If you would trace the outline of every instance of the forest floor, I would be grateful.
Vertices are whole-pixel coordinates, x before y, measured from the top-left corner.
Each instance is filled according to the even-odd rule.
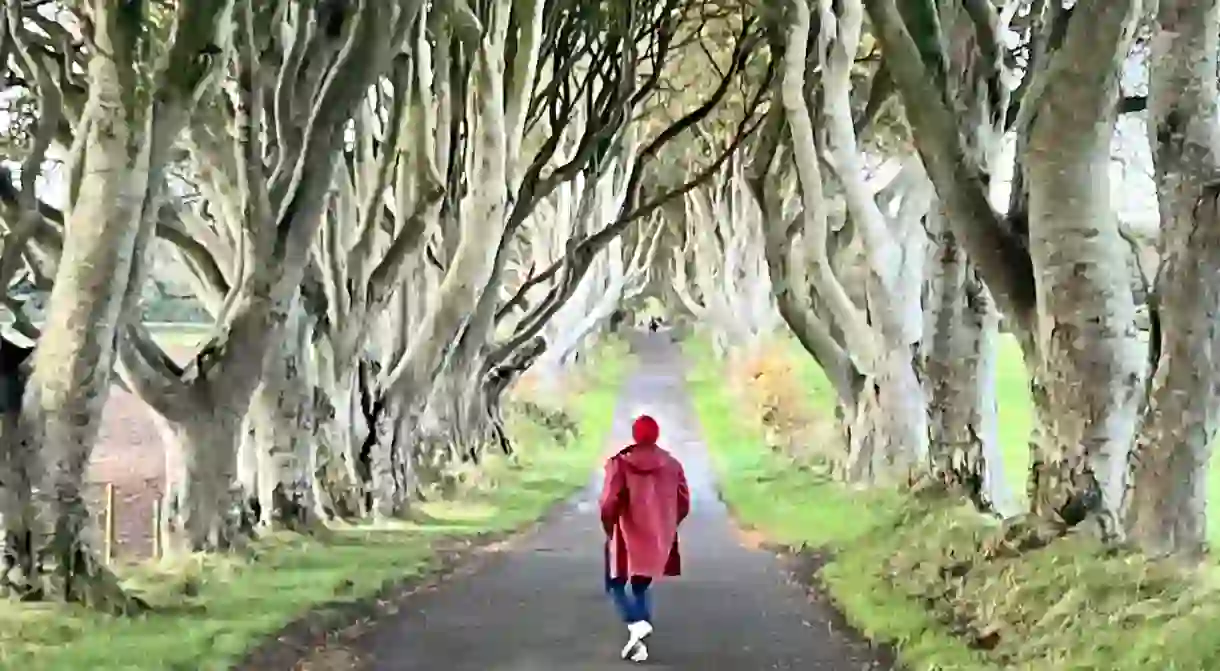
[[[659,583],[654,596],[655,632],[649,640],[649,669],[694,669],[861,671],[892,668],[888,655],[849,631],[832,608],[790,579],[785,562],[736,529],[718,495],[715,478],[686,389],[681,354],[665,334],[635,338],[636,367],[622,389],[607,450],[618,448],[628,438],[630,417],[643,412],[658,417],[663,444],[684,462],[692,490],[694,511],[682,530],[684,576]],[[602,589],[602,537],[595,511],[600,475],[594,472],[587,488],[535,532],[501,546],[473,572],[427,591],[406,596],[393,606],[394,612],[333,640],[331,646],[297,665],[302,669],[354,668],[390,671],[449,669],[456,671],[600,671],[625,667],[618,654],[626,635]],[[331,665],[331,660],[343,660],[344,666]]]

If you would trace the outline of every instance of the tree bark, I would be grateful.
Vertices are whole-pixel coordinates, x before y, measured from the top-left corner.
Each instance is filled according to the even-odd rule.
[[[1220,46],[1220,3],[1214,1],[1161,0],[1151,45],[1149,128],[1160,207],[1162,260],[1155,290],[1161,328],[1159,340],[1150,343],[1158,356],[1148,405],[1132,459],[1126,522],[1133,538],[1150,552],[1200,555],[1206,545],[1207,471],[1220,416],[1220,303],[1220,132],[1217,128],[1217,51]]]
[[[404,352],[386,371],[380,386],[410,413],[426,398],[427,381],[439,370],[451,345],[469,314],[476,309],[481,289],[488,281],[493,267],[492,253],[503,234],[508,195],[505,189],[507,165],[503,80],[504,68],[504,44],[482,42],[479,46],[476,70],[480,95],[477,108],[478,124],[472,151],[478,166],[471,178],[486,186],[474,195],[462,214],[460,240],[430,310]]]
[[[301,531],[309,530],[318,523],[311,476],[313,426],[318,420],[313,414],[313,377],[309,374],[305,348],[311,332],[303,311],[299,307],[291,311],[279,352],[267,361],[259,388],[255,391],[250,409],[257,460],[257,495],[260,525],[267,528],[284,528]]]
[[[213,404],[200,402],[197,415],[171,422],[157,416],[158,425],[167,444],[173,446],[166,454],[167,484],[162,532],[166,542],[166,552],[173,554],[240,549],[251,535],[255,522],[246,503],[252,493],[241,490],[237,482],[238,454],[234,439],[240,432],[246,409],[237,404]]]
[[[912,125],[914,141],[953,231],[983,277],[1005,315],[1015,323],[1018,331],[1033,332],[1036,297],[1034,275],[1023,230],[992,208],[986,191],[991,175],[986,158],[990,150],[988,136],[994,141],[1006,111],[995,12],[990,21],[976,21],[971,17],[935,17],[934,11],[948,12],[957,9],[957,3],[939,3],[939,7],[904,15],[894,0],[865,0],[876,37],[884,50],[887,67],[903,99],[907,120]],[[935,19],[919,23],[913,20],[915,16]]]
[[[63,252],[49,302],[44,329],[35,350],[21,415],[19,450],[39,454],[39,467],[30,479],[35,489],[31,536],[35,561],[30,595],[82,602],[107,611],[124,611],[133,606],[89,546],[90,518],[82,493],[84,475],[108,392],[114,358],[114,341],[134,257],[149,176],[153,112],[150,80],[131,71],[140,60],[136,47],[144,18],[126,16],[98,1],[93,8],[94,40],[100,48],[89,60],[90,95],[79,182],[66,226]]]
[[[997,432],[997,401],[995,395],[996,340],[998,336],[998,315],[984,286],[967,260],[964,251],[938,215],[929,215],[929,228],[933,244],[929,273],[927,334],[925,338],[924,381],[928,388],[929,440],[929,463],[931,477],[951,492],[966,496],[980,511],[1001,514],[1013,512],[1001,469]]]
[[[28,359],[33,349],[21,347],[7,339],[0,339],[0,524],[4,524],[0,544],[0,594],[20,598],[25,597],[32,589],[31,579],[35,576],[36,566],[34,551],[28,531],[31,527],[32,495],[31,478],[38,473],[38,455],[19,439],[22,402],[29,374]]]
[[[1128,52],[1140,3],[1135,0],[1080,5],[1074,12],[1063,43],[1046,72],[1038,96],[1022,105],[1037,105],[1025,158],[1029,192],[1031,257],[1038,280],[1038,349],[1041,355],[1036,374],[1045,386],[1048,408],[1041,459],[1036,462],[1031,503],[1033,513],[1072,526],[1090,518],[1097,520],[1103,538],[1121,538],[1120,511],[1125,487],[1127,462],[1139,417],[1143,389],[1144,347],[1139,343],[1126,251],[1111,205],[1108,174],[1118,92],[1117,71]]]
[[[138,327],[128,328],[123,352],[130,384],[160,415],[170,439],[171,461],[168,509],[176,511],[172,547],[194,550],[226,550],[241,544],[238,536],[251,530],[247,512],[225,508],[246,495],[232,492],[243,418],[261,378],[266,358],[278,349],[308,262],[308,251],[324,216],[335,164],[340,160],[343,132],[395,56],[408,27],[414,26],[420,4],[367,2],[342,10],[337,31],[312,30],[325,7],[309,8],[294,16],[293,31],[268,31],[283,38],[281,68],[298,68],[290,56],[312,52],[310,72],[294,72],[277,81],[292,80],[292,86],[276,86],[274,105],[264,103],[266,62],[259,22],[269,18],[261,5],[245,0],[241,22],[240,101],[233,119],[224,119],[238,128],[241,155],[239,172],[245,188],[233,189],[229,175],[215,175],[215,208],[242,250],[235,258],[237,281],[217,318],[217,332],[184,370],[175,367]],[[267,171],[262,143],[274,137],[277,159],[273,170]],[[191,497],[226,496],[221,505]]]

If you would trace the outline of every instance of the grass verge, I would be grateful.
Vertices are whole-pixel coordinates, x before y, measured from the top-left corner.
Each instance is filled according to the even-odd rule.
[[[448,541],[517,529],[543,516],[552,506],[587,483],[611,425],[614,404],[627,359],[623,347],[611,345],[592,358],[581,392],[568,406],[579,427],[579,438],[562,444],[553,433],[520,414],[510,413],[508,420],[519,452],[512,459],[493,457],[485,464],[489,477],[465,491],[460,500],[426,502],[419,505],[419,521],[332,529],[318,536],[279,534],[260,539],[249,557],[192,557],[182,561],[125,567],[121,572],[130,586],[157,607],[149,615],[128,619],[109,618],[74,607],[0,603],[0,668],[55,671],[212,670],[229,669],[254,644],[321,605],[360,600],[381,591],[386,584],[416,577],[434,567],[435,549]]]
[[[920,501],[896,492],[852,489],[832,480],[816,459],[798,459],[768,446],[756,408],[743,409],[741,397],[729,390],[744,384],[726,383],[723,367],[697,346],[689,387],[721,482],[722,495],[739,521],[777,543],[794,548],[815,547],[830,557],[817,578],[851,623],[874,641],[893,645],[906,669],[949,671],[1034,670],[1199,671],[1220,669],[1220,640],[1212,634],[1220,625],[1220,601],[1214,567],[1193,570],[1148,560],[1138,554],[1110,551],[1081,536],[1059,539],[1044,547],[1023,547],[1017,533],[964,507],[944,501]],[[794,374],[812,374],[794,362]]]

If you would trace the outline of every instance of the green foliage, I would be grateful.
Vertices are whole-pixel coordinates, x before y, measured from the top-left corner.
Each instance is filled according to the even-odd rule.
[[[419,503],[416,520],[331,529],[318,535],[274,534],[259,540],[249,557],[196,556],[180,561],[121,569],[129,587],[156,607],[150,615],[133,619],[113,619],[76,607],[0,603],[0,668],[58,671],[215,670],[230,668],[252,644],[320,605],[368,598],[385,585],[431,571],[436,567],[436,548],[448,541],[519,528],[543,515],[553,504],[585,485],[610,429],[618,386],[625,368],[621,349],[611,349],[593,357],[604,365],[588,372],[585,392],[571,401],[570,411],[579,426],[580,440],[560,445],[546,428],[520,420],[512,425],[520,449],[512,459],[492,456],[484,466],[493,476],[458,499]]]

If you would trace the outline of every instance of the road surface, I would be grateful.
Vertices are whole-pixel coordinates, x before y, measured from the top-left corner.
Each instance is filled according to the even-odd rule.
[[[693,512],[681,530],[685,575],[658,584],[654,596],[654,633],[648,640],[650,659],[640,666],[657,670],[748,671],[799,669],[806,671],[859,671],[888,668],[880,653],[838,625],[839,619],[824,605],[810,599],[803,588],[788,581],[780,561],[773,554],[744,545],[718,497],[711,468],[684,385],[681,358],[666,334],[640,335],[635,343],[640,365],[624,384],[614,423],[613,446],[626,441],[632,416],[644,411],[659,419],[662,443],[684,462],[692,490]],[[595,509],[601,474],[594,474],[589,487],[532,534],[511,544],[479,570],[408,598],[399,611],[351,643],[364,668],[386,671],[607,671],[635,666],[618,658],[626,633],[602,589],[602,537]]]

